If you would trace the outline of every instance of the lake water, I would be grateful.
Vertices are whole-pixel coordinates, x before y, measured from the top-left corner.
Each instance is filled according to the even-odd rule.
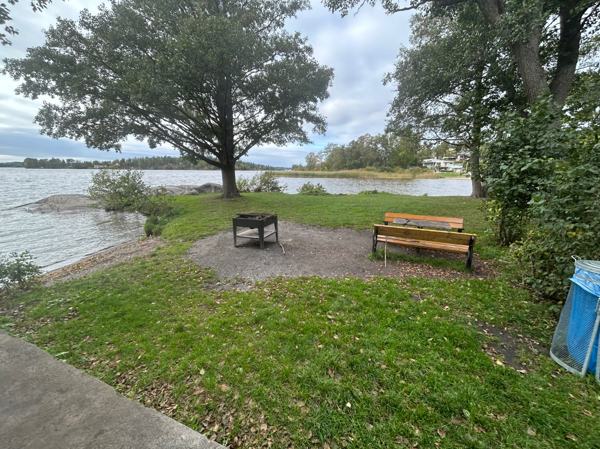
[[[137,214],[108,212],[96,209],[74,212],[48,213],[33,213],[18,207],[58,194],[85,194],[95,170],[35,170],[20,168],[0,168],[0,254],[29,251],[36,257],[36,261],[46,271],[66,266],[94,253],[134,241],[143,236],[144,217]],[[471,194],[471,182],[467,180],[439,179],[435,180],[395,180],[316,178],[280,178],[281,184],[288,184],[287,193],[295,193],[306,182],[321,183],[329,193],[353,194],[366,190],[376,190],[399,194],[439,196],[467,196]],[[221,171],[172,171],[150,170],[144,172],[144,181],[151,186],[170,185],[200,185],[208,182],[221,183]],[[250,177],[258,173],[252,171],[238,171],[237,177]]]

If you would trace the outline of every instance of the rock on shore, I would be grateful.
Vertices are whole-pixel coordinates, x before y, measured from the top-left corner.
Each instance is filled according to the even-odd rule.
[[[54,195],[36,202],[22,206],[20,207],[25,207],[28,211],[45,213],[52,212],[75,211],[83,210],[92,207],[97,207],[97,202],[90,199],[88,196],[80,194],[64,194],[62,195]]]
[[[54,195],[36,202],[22,206],[31,212],[38,212],[42,213],[55,212],[80,211],[93,207],[101,207],[101,203],[97,202],[82,194],[64,194],[60,195]],[[162,186],[165,194],[169,196],[188,195],[194,195],[210,193],[220,193],[222,190],[222,186],[214,183],[207,183],[199,186],[193,185],[167,186]],[[155,187],[151,189],[152,193],[156,192],[160,187]]]
[[[151,190],[153,193],[160,189],[164,189],[164,193],[169,196],[188,195],[194,195],[210,193],[220,193],[222,190],[222,186],[218,184],[212,183],[206,183],[200,186],[194,185],[180,185],[178,186],[170,185],[152,188]]]

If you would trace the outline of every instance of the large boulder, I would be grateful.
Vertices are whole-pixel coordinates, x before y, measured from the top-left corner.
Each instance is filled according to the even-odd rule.
[[[159,187],[155,187],[151,189],[152,193],[162,190],[163,193],[168,196],[191,195],[195,195],[209,193],[220,193],[222,190],[222,186],[218,184],[212,183],[207,183],[200,186],[194,185],[178,185],[180,186],[168,185]]]
[[[218,184],[214,183],[206,183],[198,187],[198,193],[204,194],[207,193],[221,193],[222,191],[222,186]]]
[[[52,212],[79,211],[87,209],[91,207],[98,207],[97,202],[92,200],[88,196],[80,194],[63,194],[59,195],[54,195],[36,202],[22,206],[31,212],[39,212],[43,213]]]

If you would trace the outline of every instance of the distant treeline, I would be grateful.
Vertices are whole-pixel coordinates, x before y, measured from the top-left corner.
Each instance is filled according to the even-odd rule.
[[[217,168],[210,165],[205,162],[200,161],[196,164],[186,158],[166,156],[157,156],[153,157],[117,159],[111,161],[78,161],[74,159],[60,159],[56,158],[48,159],[44,159],[26,158],[23,163],[16,163],[26,168],[63,169],[87,169],[100,168],[123,169],[158,170],[216,170]],[[285,167],[273,167],[247,162],[240,161],[236,163],[236,170],[285,170]]]
[[[412,167],[422,167],[422,160],[434,155],[439,156],[454,154],[454,149],[447,144],[443,144],[433,148],[422,144],[420,137],[416,135],[400,137],[390,134],[381,134],[373,136],[366,134],[345,145],[329,144],[321,151],[316,154],[312,152],[306,156],[306,165],[293,165],[292,170],[318,171],[319,170],[338,171],[368,169],[375,169],[379,171],[393,171],[397,169],[406,169]]]
[[[12,167],[14,168],[23,167],[23,162],[6,162],[4,163],[0,163],[0,167]]]

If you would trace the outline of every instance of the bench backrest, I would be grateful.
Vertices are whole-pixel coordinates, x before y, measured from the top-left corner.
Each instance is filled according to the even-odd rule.
[[[446,243],[464,245],[469,245],[471,242],[471,237],[473,237],[473,245],[477,234],[461,233],[454,232],[412,228],[375,224],[374,227],[376,233],[380,236],[384,236],[408,239]]]
[[[416,220],[421,220],[443,222],[449,223],[452,229],[463,230],[463,218],[442,217],[419,215],[404,214],[394,213],[385,213],[384,222],[388,223],[392,223],[396,218],[400,218]]]

